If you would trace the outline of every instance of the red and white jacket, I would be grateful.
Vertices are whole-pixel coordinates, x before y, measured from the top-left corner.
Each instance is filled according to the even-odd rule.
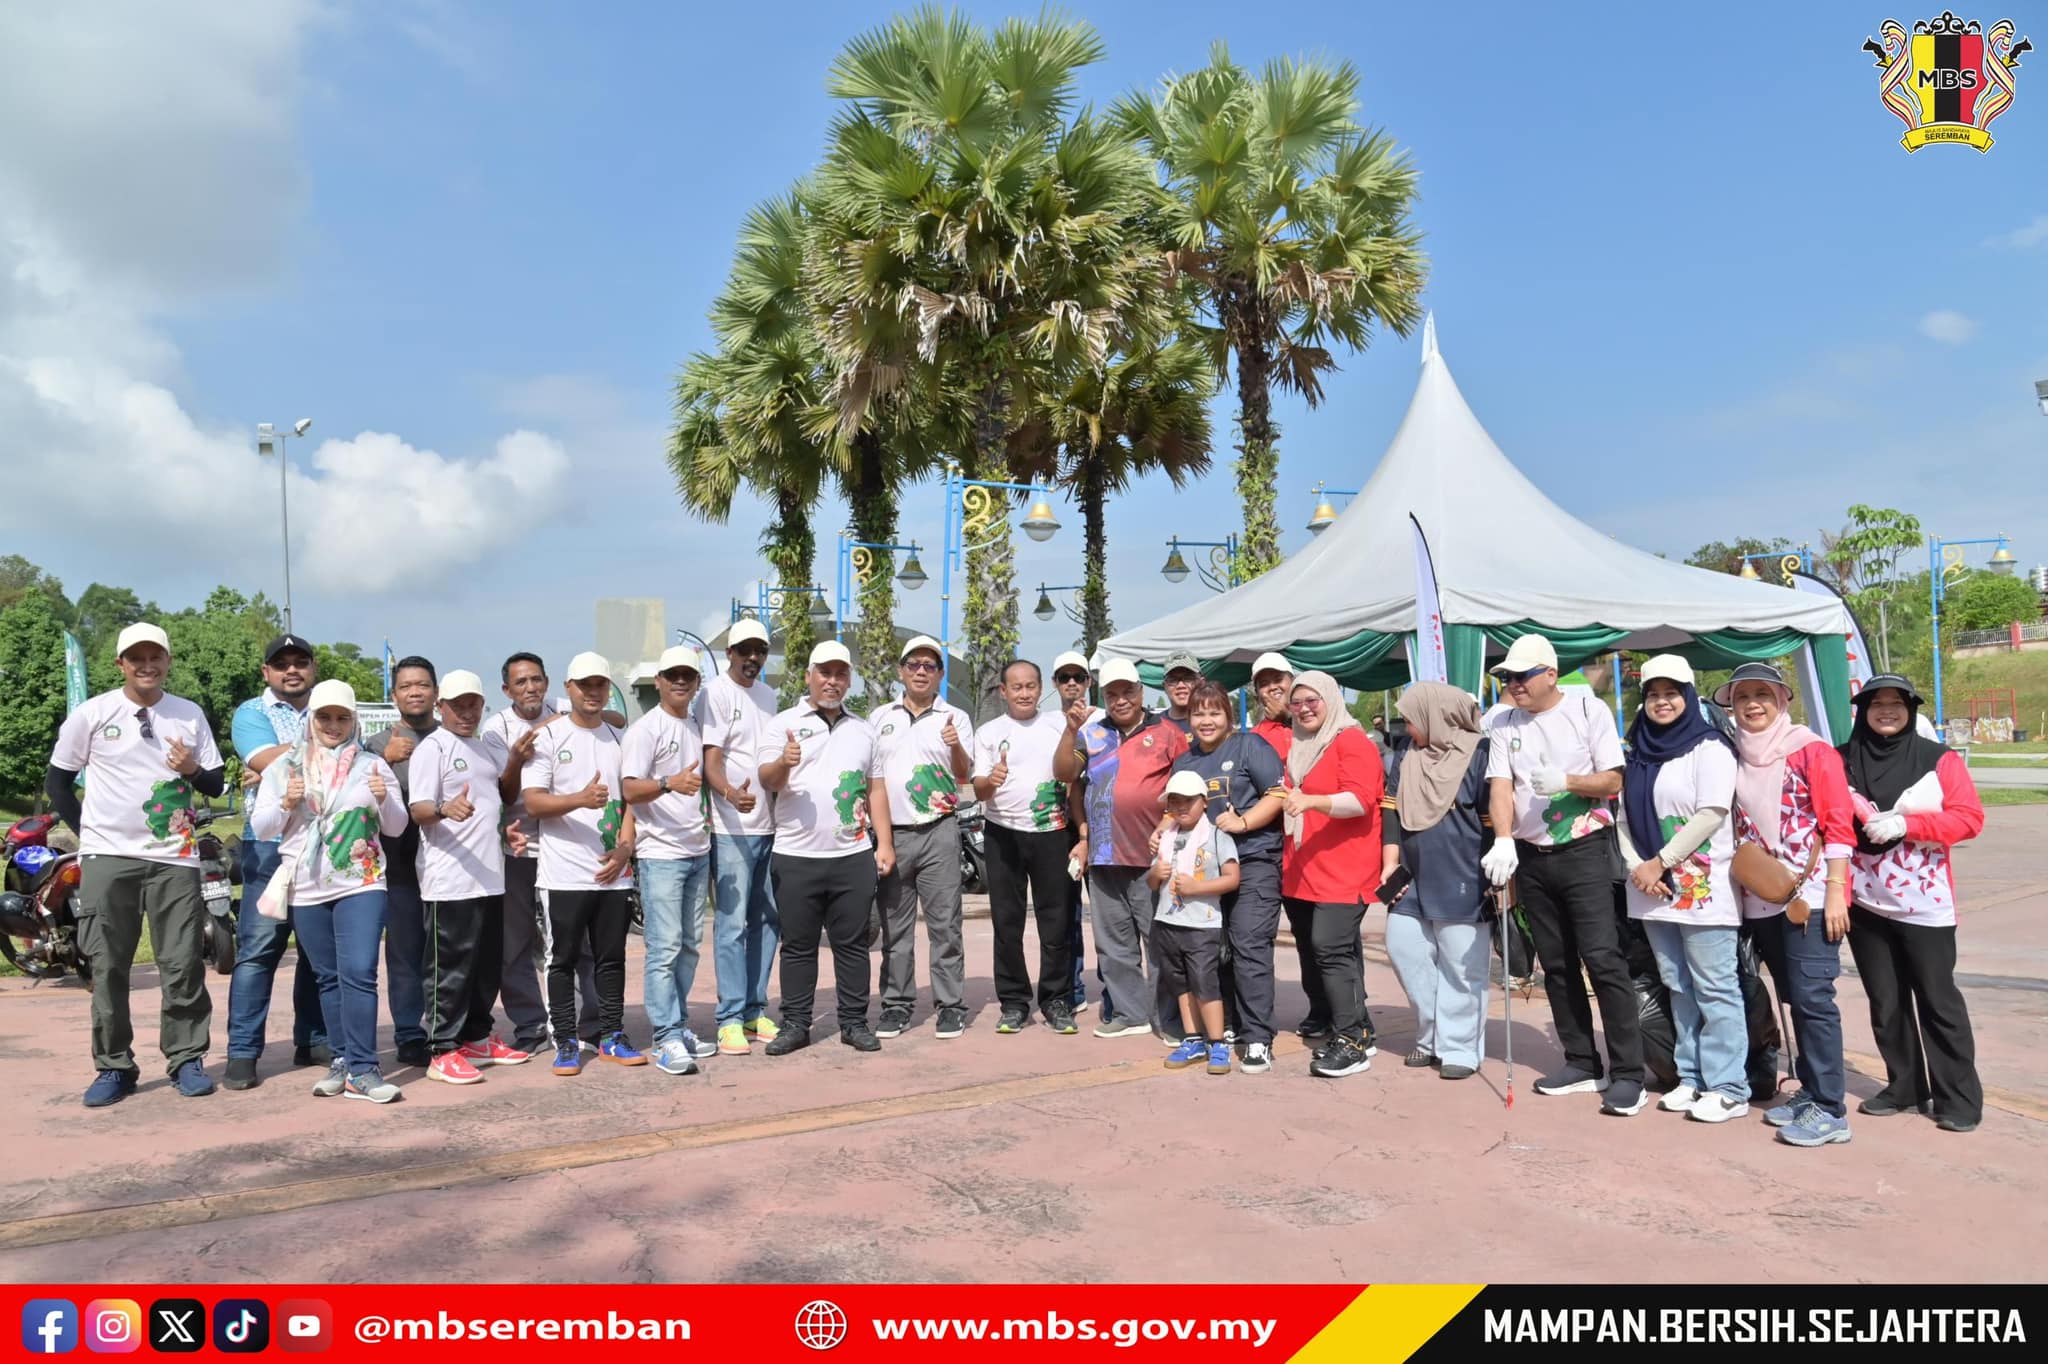
[[[1906,815],[1906,835],[1879,855],[1856,851],[1851,860],[1853,904],[1877,914],[1916,926],[1945,927],[1957,923],[1951,852],[1952,845],[1977,837],[1984,825],[1983,808],[1962,756],[1951,751],[1940,758],[1935,771],[1943,793],[1940,811]]]
[[[1821,856],[1815,860],[1812,874],[1795,894],[1817,913],[1825,903],[1827,861],[1851,856],[1855,843],[1853,806],[1842,760],[1836,750],[1818,739],[1786,758],[1786,775],[1781,797],[1779,847],[1769,849],[1795,875],[1805,867],[1817,840],[1821,841]],[[1785,907],[1763,901],[1746,890],[1740,891],[1744,919],[1764,919],[1783,913]],[[1764,843],[1763,837],[1738,800],[1735,826],[1737,842]]]

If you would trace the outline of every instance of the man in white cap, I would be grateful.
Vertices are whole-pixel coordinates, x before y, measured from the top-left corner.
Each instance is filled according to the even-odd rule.
[[[779,1034],[766,1046],[768,1056],[784,1055],[809,1045],[821,937],[831,942],[841,1042],[860,1052],[874,1052],[882,1046],[868,1023],[869,982],[868,925],[879,877],[892,871],[895,859],[891,804],[878,758],[874,726],[843,708],[852,678],[850,653],[842,643],[827,640],[813,647],[806,672],[807,698],[773,717],[755,761],[760,788],[774,794],[774,843],[771,872],[782,931],[781,956],[782,1017]]]
[[[1081,846],[1086,840],[1085,812],[1071,799],[1069,809],[1069,876],[1072,883],[1069,940],[1072,980],[1069,1005],[1076,1016],[1088,1008],[1084,979],[1085,957],[1083,922],[1086,909],[1080,887],[1085,861],[1085,850]],[[1104,712],[1089,700],[1093,664],[1079,652],[1070,650],[1057,655],[1052,667],[1052,679],[1061,714],[1078,714],[1081,726],[1101,718]]]
[[[766,1015],[768,980],[776,962],[780,926],[770,868],[775,822],[772,798],[758,783],[757,758],[778,708],[775,692],[760,678],[771,648],[768,632],[759,621],[749,618],[736,622],[727,634],[727,669],[705,686],[702,712],[705,784],[712,790],[712,871],[714,886],[714,958],[718,1003],[715,1017],[718,1052],[723,1055],[748,1055],[751,1041],[773,1042],[778,1028]]]
[[[96,1077],[83,1096],[86,1107],[103,1107],[123,1100],[138,1084],[129,1002],[130,974],[146,913],[161,984],[160,1047],[176,1090],[187,1097],[205,1096],[215,1088],[202,1063],[210,1044],[211,999],[206,987],[202,929],[207,912],[201,890],[192,813],[194,793],[218,797],[224,790],[224,762],[201,707],[163,690],[171,665],[168,635],[153,623],[134,623],[121,631],[116,643],[123,686],[90,699],[65,718],[50,758],[45,788],[59,817],[79,835],[81,879],[76,892],[79,950],[92,966],[91,1034]],[[90,767],[82,805],[76,791],[78,774]]]
[[[1075,928],[1075,882],[1067,870],[1073,843],[1066,790],[1053,774],[1054,759],[1066,738],[1061,715],[1040,710],[1041,676],[1036,663],[1014,659],[1003,671],[1000,689],[1007,712],[983,725],[975,736],[974,788],[984,807],[990,908],[994,937],[993,973],[1000,1011],[997,1033],[1017,1033],[1028,1024],[1034,1000],[1024,949],[1027,889],[1037,922],[1039,950],[1038,1009],[1055,1033],[1074,1035],[1072,939]]]
[[[501,838],[503,809],[500,786],[509,755],[502,737],[482,730],[485,699],[481,677],[469,670],[453,670],[441,679],[438,688],[439,725],[417,741],[407,756],[409,813],[419,832],[417,871],[425,946],[425,1023],[430,1056],[427,1077],[456,1085],[480,1082],[481,1067],[523,1064],[530,1053],[505,1044],[494,1034],[492,1011],[500,989],[503,964],[505,866]]]
[[[941,697],[942,648],[937,640],[920,634],[903,644],[898,662],[903,696],[874,710],[867,719],[876,731],[877,759],[884,784],[893,794],[889,803],[896,864],[879,878],[878,899],[882,922],[881,1006],[877,1037],[897,1037],[909,1026],[916,998],[915,939],[921,904],[930,956],[930,977],[938,1038],[960,1037],[966,1018],[960,835],[954,812],[960,803],[959,786],[972,775],[974,728],[968,713]]]
[[[1611,715],[1585,696],[1564,696],[1557,683],[1557,656],[1549,640],[1535,633],[1520,636],[1492,672],[1502,680],[1511,707],[1489,722],[1490,819],[1497,836],[1481,865],[1495,887],[1515,881],[1534,936],[1565,1066],[1534,1083],[1539,1095],[1604,1092],[1603,1111],[1626,1117],[1640,1111],[1645,1101],[1637,996],[1619,938],[1614,899],[1614,797],[1621,792],[1624,758]],[[1610,1064],[1603,1075],[1581,969],[1598,997]]]
[[[525,807],[539,822],[538,893],[547,964],[548,1022],[556,1075],[579,1075],[582,1065],[576,1022],[575,971],[586,950],[595,959],[601,1059],[628,1066],[646,1065],[646,1057],[630,1045],[623,1028],[625,953],[636,829],[635,812],[623,802],[622,735],[604,716],[612,685],[608,661],[588,650],[571,660],[566,679],[571,707],[565,720],[546,729],[521,775]]]
[[[1186,734],[1192,732],[1188,704],[1194,688],[1202,677],[1199,662],[1191,652],[1177,651],[1168,656],[1164,663],[1162,688],[1168,703],[1164,718],[1178,727]]]
[[[635,809],[638,834],[638,881],[643,912],[645,1007],[652,1032],[653,1064],[667,1075],[695,1074],[699,1060],[716,1053],[715,1045],[701,1041],[687,1025],[688,1000],[697,973],[710,875],[711,845],[702,786],[703,746],[700,725],[691,713],[699,691],[700,673],[695,649],[680,645],[667,648],[658,661],[656,683],[659,703],[625,730],[623,762],[625,800]]]

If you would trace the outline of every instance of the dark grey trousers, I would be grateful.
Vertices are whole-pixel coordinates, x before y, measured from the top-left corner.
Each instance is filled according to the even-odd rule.
[[[160,981],[161,1002],[159,1044],[169,1074],[187,1061],[202,1059],[210,1047],[211,999],[206,987],[202,929],[206,911],[197,868],[128,857],[92,855],[81,858],[81,881],[76,898],[78,946],[92,970],[91,1035],[95,1069],[136,1071],[129,998],[131,972],[146,915]]]
[[[965,974],[963,941],[960,834],[956,819],[950,814],[928,824],[893,828],[895,867],[878,881],[877,896],[882,922],[881,1008],[912,1010],[916,1002],[915,947],[917,921],[921,904],[929,947],[931,989],[935,1008],[963,1007]]]

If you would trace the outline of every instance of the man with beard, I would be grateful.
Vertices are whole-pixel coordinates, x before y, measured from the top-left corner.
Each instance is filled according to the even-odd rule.
[[[504,819],[521,834],[523,852],[506,852],[501,993],[505,1011],[514,1029],[513,1048],[532,1053],[548,1043],[548,1012],[539,977],[539,905],[536,889],[538,849],[538,824],[524,809],[519,775],[533,755],[538,737],[561,713],[548,696],[548,678],[539,656],[521,651],[510,656],[501,667],[501,687],[511,705],[487,717],[482,732],[497,737],[508,753],[500,789]],[[578,1038],[593,1048],[597,1042],[598,1016],[594,964],[587,955],[578,970],[577,983],[581,1003],[576,1016]]]
[[[253,911],[281,862],[280,842],[244,837],[240,847],[245,910],[237,921],[238,949],[229,992],[227,1066],[223,1083],[229,1090],[246,1090],[258,1085],[257,1063],[263,1051],[275,973],[295,929],[290,915],[278,921]],[[243,784],[249,787],[272,762],[284,756],[304,732],[307,702],[318,675],[311,643],[289,632],[270,640],[264,654],[265,692],[238,705],[231,722],[231,742],[243,765]],[[298,954],[292,990],[294,1065],[327,1068],[333,1059],[323,1022],[319,988],[304,952]]]
[[[1086,909],[1081,891],[1084,855],[1081,848],[1087,837],[1085,814],[1078,799],[1070,800],[1068,824],[1069,848],[1070,914],[1069,949],[1072,977],[1070,1007],[1075,1015],[1085,1012],[1089,1004],[1084,985],[1085,951],[1083,922]],[[1100,718],[1103,712],[1088,700],[1091,670],[1088,661],[1078,651],[1061,652],[1052,665],[1052,677],[1062,716],[1078,712],[1084,725]],[[1105,987],[1104,1008],[1108,1012],[1109,1002]],[[1102,974],[1098,963],[1097,979],[1100,984]]]
[[[756,620],[742,619],[727,634],[727,670],[706,685],[703,701],[704,782],[713,792],[714,961],[718,995],[716,1018],[718,1052],[723,1055],[747,1055],[751,1041],[773,1042],[779,1030],[766,1016],[768,979],[776,960],[780,928],[770,863],[775,825],[773,803],[758,781],[757,758],[778,707],[774,691],[759,679],[769,653],[769,632]]]
[[[417,863],[420,845],[419,826],[409,821],[401,835],[382,839],[385,856],[387,901],[385,952],[388,1000],[399,1065],[426,1067],[432,1059],[423,1020],[425,1008],[424,978],[426,943]],[[399,782],[401,803],[409,801],[409,759],[418,743],[438,728],[435,710],[438,699],[435,670],[429,660],[413,654],[397,661],[392,674],[392,698],[399,710],[398,723],[366,740],[365,747],[391,767]]]

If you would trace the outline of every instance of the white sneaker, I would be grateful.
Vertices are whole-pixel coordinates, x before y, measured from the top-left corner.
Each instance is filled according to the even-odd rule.
[[[1702,1096],[1699,1091],[1691,1086],[1680,1083],[1663,1095],[1658,1105],[1661,1110],[1675,1113],[1690,1112]]]
[[[1732,1099],[1718,1092],[1708,1092],[1699,1099],[1690,1110],[1689,1115],[1694,1120],[1711,1123],[1719,1123],[1746,1116],[1750,1111],[1749,1102]]]
[[[1251,1043],[1246,1045],[1239,1069],[1244,1073],[1264,1073],[1271,1069],[1271,1055],[1269,1045],[1262,1043]]]
[[[699,1069],[696,1058],[688,1042],[681,1038],[671,1038],[660,1045],[653,1062],[656,1068],[667,1074],[680,1076],[697,1073]]]
[[[718,1046],[714,1043],[701,1040],[687,1027],[681,1031],[681,1043],[695,1059],[706,1059],[718,1054]]]
[[[342,1094],[349,1078],[345,1060],[338,1058],[333,1062],[328,1073],[312,1085],[312,1094],[318,1097],[334,1097]]]

